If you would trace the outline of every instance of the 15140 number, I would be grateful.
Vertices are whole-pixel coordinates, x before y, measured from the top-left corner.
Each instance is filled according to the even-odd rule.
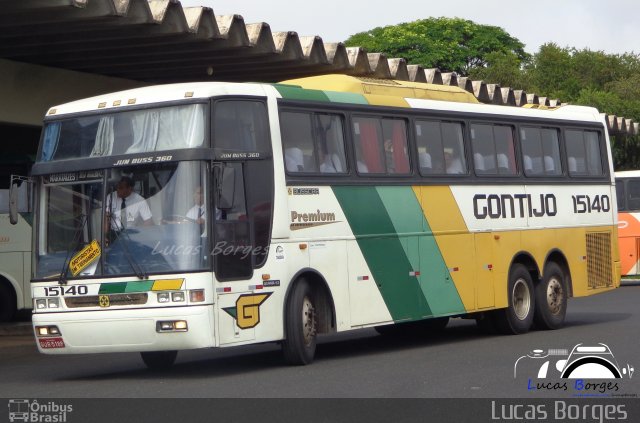
[[[609,212],[611,209],[610,200],[608,195],[597,195],[593,196],[585,195],[574,195],[572,197],[573,201],[574,213]]]

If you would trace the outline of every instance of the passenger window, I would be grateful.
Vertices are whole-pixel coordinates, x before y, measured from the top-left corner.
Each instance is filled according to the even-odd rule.
[[[565,133],[566,140],[567,164],[570,176],[599,176],[603,175],[602,159],[601,160],[599,141],[599,135],[596,131],[567,130]]]
[[[346,173],[347,169],[345,156],[343,124],[341,116],[326,114],[316,114],[300,112],[281,112],[281,133],[284,152],[285,167],[288,173]]]
[[[627,190],[628,194],[627,201],[629,210],[632,211],[640,210],[640,180],[629,179],[627,182]]]
[[[475,170],[477,175],[489,175],[512,176],[517,174],[517,169],[515,161],[515,151],[514,144],[513,131],[512,126],[475,124],[471,126],[471,132]]]
[[[416,128],[419,166],[421,175],[466,174],[466,164],[463,145],[463,132],[461,123],[430,121],[416,121]]]
[[[354,117],[353,124],[354,141],[358,173],[389,174],[410,174],[410,164],[408,155],[406,123],[403,119],[389,119]]]
[[[562,174],[560,155],[558,129],[544,128],[526,127],[521,129],[521,142],[523,158],[523,164],[525,175],[530,176],[557,176]]]
[[[616,189],[616,194],[618,211],[626,211],[625,198],[624,180],[616,179],[615,183]]]

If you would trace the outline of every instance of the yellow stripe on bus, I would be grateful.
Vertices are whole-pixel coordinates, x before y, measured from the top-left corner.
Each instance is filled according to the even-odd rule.
[[[170,279],[156,280],[153,285],[152,291],[175,290],[180,290],[184,282],[183,278],[178,279]]]

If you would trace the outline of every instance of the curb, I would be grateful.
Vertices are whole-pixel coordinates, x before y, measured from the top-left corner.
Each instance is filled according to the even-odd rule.
[[[33,331],[32,326],[30,322],[15,322],[11,323],[6,323],[0,324],[0,336],[33,336]]]

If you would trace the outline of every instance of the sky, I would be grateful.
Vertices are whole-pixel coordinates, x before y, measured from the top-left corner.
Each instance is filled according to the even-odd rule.
[[[180,0],[183,7],[206,6],[212,8],[216,15],[238,14],[243,16],[246,23],[267,22],[273,31],[295,31],[301,36],[318,35],[326,42],[337,42],[346,40],[350,35],[377,27],[397,24],[432,17],[457,17],[471,20],[479,24],[498,26],[525,44],[525,50],[530,53],[536,53],[540,45],[551,41],[563,47],[587,48],[591,50],[615,54],[630,52],[640,53],[640,1],[634,0],[458,0],[320,0],[311,1],[289,0]]]

